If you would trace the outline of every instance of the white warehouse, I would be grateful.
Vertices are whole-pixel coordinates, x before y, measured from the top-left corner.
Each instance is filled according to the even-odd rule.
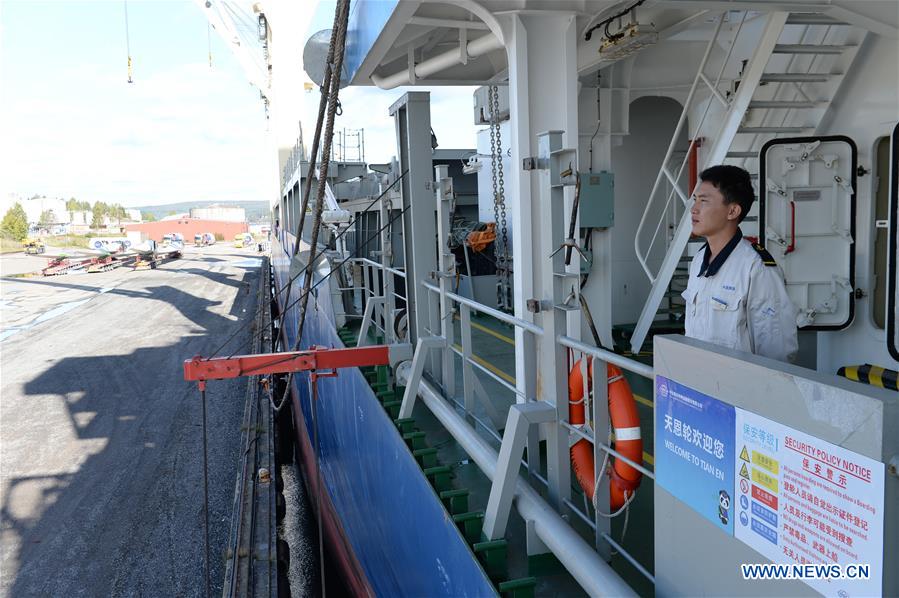
[[[246,213],[244,208],[236,206],[229,206],[213,204],[205,207],[192,208],[190,211],[190,217],[199,219],[238,222],[246,222]]]

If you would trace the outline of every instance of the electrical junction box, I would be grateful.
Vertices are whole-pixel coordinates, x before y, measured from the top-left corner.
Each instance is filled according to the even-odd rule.
[[[607,171],[580,173],[579,215],[581,228],[607,228],[614,225],[614,174]]]
[[[489,92],[490,86],[481,86],[475,90],[473,95],[474,113],[474,125],[486,125],[490,124],[492,115],[492,109],[489,99]],[[497,112],[498,120],[501,122],[510,119],[509,94],[507,85],[498,85]]]

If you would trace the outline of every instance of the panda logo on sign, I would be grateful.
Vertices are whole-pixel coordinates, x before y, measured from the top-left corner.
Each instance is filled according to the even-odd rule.
[[[719,490],[718,507],[718,516],[723,525],[727,525],[729,521],[729,512],[731,501],[729,494],[724,490]]]

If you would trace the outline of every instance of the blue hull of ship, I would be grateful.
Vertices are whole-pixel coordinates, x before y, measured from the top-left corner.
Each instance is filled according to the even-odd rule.
[[[362,582],[354,585],[381,596],[495,596],[493,587],[418,466],[395,427],[358,369],[341,370],[337,377],[319,379],[316,418],[319,452],[318,462],[323,481],[322,506],[332,528],[331,540],[337,539],[336,552],[344,552],[342,559],[348,576]],[[327,282],[316,289],[321,295],[311,296],[301,346],[342,346],[336,330]],[[309,375],[294,377],[293,399],[300,446],[306,455],[305,464],[315,463],[310,441],[314,436]],[[272,259],[276,291],[286,286],[294,237],[282,230],[272,245]],[[293,347],[296,338],[298,310],[295,306],[283,315],[287,344]],[[299,295],[299,281],[292,286],[290,298],[279,297],[281,308],[291,305]]]

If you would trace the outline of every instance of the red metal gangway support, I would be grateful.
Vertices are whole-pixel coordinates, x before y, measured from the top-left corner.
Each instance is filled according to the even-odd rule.
[[[201,394],[203,429],[204,532],[205,554],[204,561],[206,596],[209,597],[208,489],[206,415],[206,385],[209,380],[230,379],[247,376],[293,373],[310,370],[312,379],[312,414],[314,433],[313,443],[316,456],[315,467],[318,471],[318,445],[315,409],[317,398],[317,379],[321,377],[333,377],[338,375],[338,370],[342,368],[384,365],[393,365],[412,358],[412,344],[394,344],[337,349],[324,347],[314,347],[308,350],[300,351],[212,358],[194,357],[183,362],[185,380],[197,382]],[[320,558],[322,558],[321,499],[321,485],[320,472],[316,471],[315,481],[319,502],[318,508],[320,549]]]
[[[211,380],[235,378],[245,376],[294,373],[304,371],[313,371],[316,377],[331,376],[336,375],[336,370],[341,368],[386,365],[411,358],[411,344],[383,345],[339,349],[329,348],[317,348],[301,351],[214,358],[203,358],[199,356],[184,361],[184,378],[189,381],[197,381],[201,390],[205,389],[206,382]],[[316,373],[325,369],[328,373]]]

